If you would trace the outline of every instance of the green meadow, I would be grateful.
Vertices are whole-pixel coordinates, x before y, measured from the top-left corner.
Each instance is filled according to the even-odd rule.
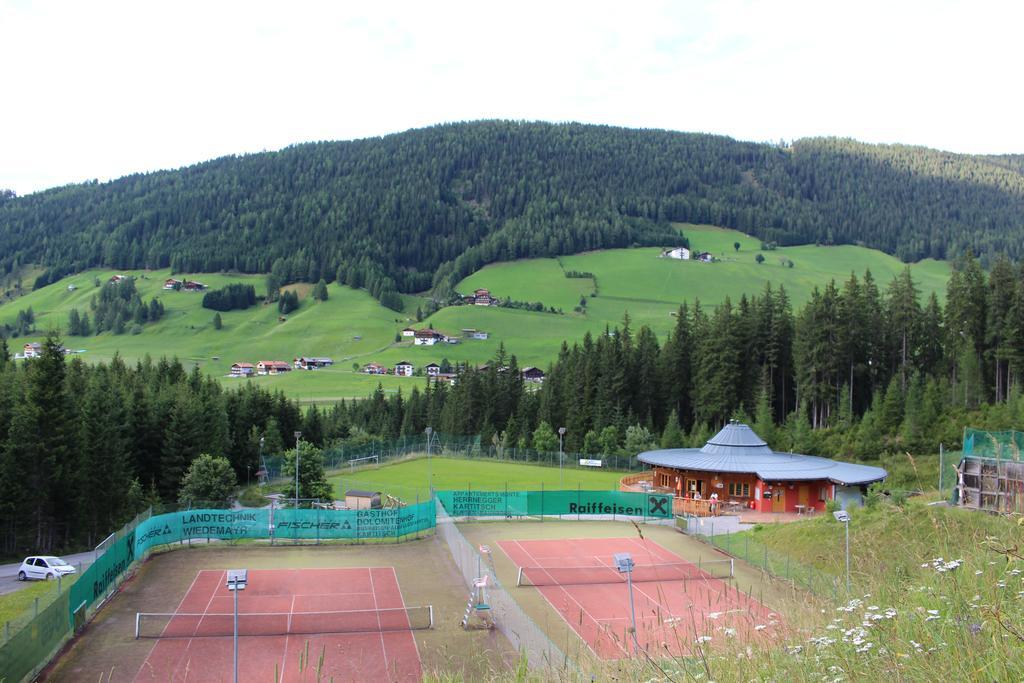
[[[162,286],[170,271],[123,271],[136,277],[136,286],[145,301],[157,295],[165,306],[165,317],[137,334],[66,337],[65,344],[87,361],[106,361],[118,354],[130,363],[146,356],[180,358],[188,367],[197,366],[231,386],[247,381],[282,390],[305,403],[325,403],[344,398],[365,397],[380,384],[386,392],[407,391],[426,382],[422,377],[368,376],[354,369],[372,361],[391,367],[404,359],[419,368],[432,362],[481,364],[493,357],[501,343],[521,364],[547,368],[563,341],[573,342],[621,324],[627,311],[634,327],[649,325],[662,340],[674,326],[673,315],[681,302],[699,300],[707,306],[761,292],[767,283],[785,286],[796,309],[809,298],[813,288],[870,269],[882,290],[905,265],[882,252],[855,246],[795,246],[760,252],[760,241],[735,231],[707,226],[679,225],[694,250],[712,252],[720,261],[710,264],[659,258],[658,248],[619,249],[580,254],[553,259],[534,259],[489,265],[460,282],[459,292],[488,287],[495,296],[561,308],[563,315],[494,307],[460,306],[444,308],[419,325],[410,316],[423,299],[408,295],[404,314],[384,308],[364,291],[331,284],[327,302],[316,302],[308,296],[310,285],[294,285],[302,298],[302,306],[280,322],[276,305],[259,304],[246,310],[222,313],[223,329],[213,328],[213,311],[201,307],[202,293],[163,291]],[[8,341],[14,353],[26,342],[40,340],[48,329],[65,330],[71,308],[88,311],[96,280],[105,281],[118,271],[92,269],[0,305],[0,322],[12,322],[20,309],[33,307],[38,334]],[[294,371],[280,376],[239,379],[228,378],[231,363],[265,360],[291,361],[299,356],[332,356],[335,366],[313,372]],[[489,340],[461,339],[459,343],[416,348],[409,340],[394,341],[397,333],[405,327],[430,325],[450,336],[460,336],[465,327],[488,331]],[[923,298],[935,291],[943,299],[949,264],[924,261],[910,266]],[[264,276],[234,274],[174,274],[202,281],[215,289],[230,283],[247,283],[264,292]],[[593,273],[594,278],[566,278],[567,269]],[[757,253],[764,253],[764,263],[755,263]],[[587,306],[575,312],[582,298]]]
[[[328,478],[340,499],[348,489],[370,489],[390,494],[408,501],[415,500],[417,496],[422,500],[429,499],[428,473],[435,490],[505,490],[573,489],[600,490],[617,490],[619,479],[627,473],[591,468],[566,467],[560,471],[557,467],[506,462],[484,459],[434,458],[418,457],[396,463],[359,469],[354,472],[338,472]]]

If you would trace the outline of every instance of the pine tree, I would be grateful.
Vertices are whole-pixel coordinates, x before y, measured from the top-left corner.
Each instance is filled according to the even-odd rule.
[[[216,312],[213,318],[213,326],[215,330],[221,330],[223,326],[222,318],[219,312]]]
[[[684,438],[679,426],[677,413],[673,410],[669,416],[667,423],[662,435],[660,444],[662,448],[680,448],[684,447]]]

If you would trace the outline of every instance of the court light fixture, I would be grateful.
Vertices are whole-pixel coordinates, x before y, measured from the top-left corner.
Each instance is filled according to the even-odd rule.
[[[850,555],[849,530],[850,514],[845,510],[833,511],[833,515],[836,520],[844,524],[845,528],[845,557],[846,579],[846,590],[848,595],[850,591]]]
[[[630,553],[616,553],[612,556],[617,572],[626,574],[632,625],[632,638],[634,646],[634,652],[639,651],[639,647],[636,634],[636,625],[633,592],[631,576],[635,565],[634,561]]]
[[[238,592],[245,589],[247,585],[247,569],[235,569],[227,571],[227,589],[233,592],[234,596],[233,660],[234,683],[238,683],[239,678],[238,673]]]

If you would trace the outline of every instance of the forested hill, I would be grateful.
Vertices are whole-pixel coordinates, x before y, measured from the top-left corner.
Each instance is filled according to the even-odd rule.
[[[366,140],[298,145],[276,152],[222,158],[182,169],[59,188],[19,198],[0,191],[0,268],[4,273],[31,262],[49,269],[38,284],[87,267],[140,268],[170,267],[183,272],[221,271],[274,272],[281,283],[337,279],[368,288],[387,305],[400,305],[394,292],[444,288],[487,262],[637,244],[664,245],[680,241],[669,222],[707,223],[736,228],[777,243],[861,243],[912,261],[924,257],[945,258],[969,248],[982,255],[1004,251],[1014,258],[1024,253],[1024,174],[1020,156],[964,156],[905,146],[874,146],[840,139],[807,139],[787,147],[740,142],[725,137],[571,124],[479,122],[444,125]]]

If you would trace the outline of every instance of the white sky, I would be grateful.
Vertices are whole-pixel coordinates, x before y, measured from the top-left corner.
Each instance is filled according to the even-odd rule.
[[[847,136],[870,142],[900,142],[970,153],[1024,153],[1023,3],[953,2],[704,1],[648,2],[365,2],[76,1],[31,2],[0,0],[0,186],[24,194],[51,186],[189,164],[227,154],[276,149],[298,142],[361,138],[444,122],[493,118],[583,122],[725,134],[739,139],[769,141],[819,135]]]

